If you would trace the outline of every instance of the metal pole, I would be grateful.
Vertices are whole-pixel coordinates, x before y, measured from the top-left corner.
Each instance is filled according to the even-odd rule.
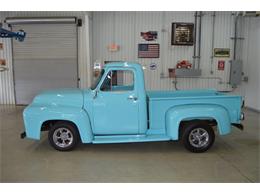
[[[198,59],[198,68],[197,66],[198,70],[200,68],[200,64],[201,50],[201,36],[202,22],[202,12],[200,12],[199,17],[200,17],[199,22],[199,38],[198,36],[199,41],[198,52],[198,57],[197,55]]]
[[[236,55],[237,41],[237,31],[238,19],[238,15],[236,15],[235,18],[234,33],[234,43],[233,56],[233,60],[236,60]]]
[[[213,74],[213,66],[214,52],[214,48],[215,34],[215,22],[216,12],[214,11],[212,15],[213,18],[211,19],[213,20],[212,23],[212,36],[211,51],[212,52],[211,59],[211,67],[210,74]]]
[[[194,15],[195,20],[194,23],[195,23],[194,28],[195,28],[194,31],[194,42],[193,57],[193,64],[192,68],[194,69],[196,65],[196,52],[197,54],[196,50],[197,44],[196,45],[197,39],[196,40],[197,36],[197,31],[196,33],[197,29],[197,19],[198,15],[197,10]]]

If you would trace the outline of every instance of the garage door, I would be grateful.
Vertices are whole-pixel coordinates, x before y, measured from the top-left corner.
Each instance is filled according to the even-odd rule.
[[[77,65],[77,28],[76,24],[22,24],[18,25],[12,25],[12,30],[17,31],[22,29],[27,33],[24,42],[13,41],[13,52],[14,74],[16,104],[28,104],[32,101],[33,97],[42,91],[45,90],[60,88],[75,88],[78,86]]]

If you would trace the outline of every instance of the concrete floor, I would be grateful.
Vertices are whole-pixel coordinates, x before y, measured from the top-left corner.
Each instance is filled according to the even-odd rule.
[[[75,151],[69,152],[58,152],[49,146],[47,138],[47,132],[43,133],[42,141],[22,140],[18,137],[23,129],[22,116],[22,111],[24,107],[6,106],[0,106],[1,112],[0,111],[1,155],[1,168],[0,181],[3,182],[260,182],[259,160],[260,139],[259,114],[246,110],[246,120],[244,121],[245,131],[234,130],[231,135],[223,136],[217,136],[215,144],[208,152],[200,154],[191,153],[185,150],[181,143],[177,142],[135,143],[126,144],[92,145],[80,145]]]

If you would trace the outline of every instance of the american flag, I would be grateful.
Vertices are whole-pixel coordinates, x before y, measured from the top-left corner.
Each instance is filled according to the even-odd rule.
[[[138,44],[138,58],[159,58],[159,44]]]

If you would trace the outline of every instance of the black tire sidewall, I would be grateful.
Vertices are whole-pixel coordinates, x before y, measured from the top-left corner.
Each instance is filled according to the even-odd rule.
[[[213,144],[215,140],[215,135],[214,131],[211,126],[210,126],[206,123],[195,122],[193,123],[191,122],[184,126],[182,137],[182,140],[185,147],[188,150],[195,153],[199,153],[207,151]],[[206,146],[199,148],[195,147],[191,145],[189,140],[189,136],[192,130],[196,128],[201,128],[207,131],[207,132],[209,136],[209,144],[206,145]]]
[[[52,147],[59,151],[69,151],[75,148],[77,145],[79,141],[79,134],[77,128],[73,124],[66,122],[57,122],[57,123],[53,125],[53,127],[49,130],[48,137],[49,142]],[[53,139],[53,135],[56,129],[58,129],[59,128],[64,128],[69,129],[73,136],[73,140],[71,144],[67,147],[60,147],[54,143]]]

